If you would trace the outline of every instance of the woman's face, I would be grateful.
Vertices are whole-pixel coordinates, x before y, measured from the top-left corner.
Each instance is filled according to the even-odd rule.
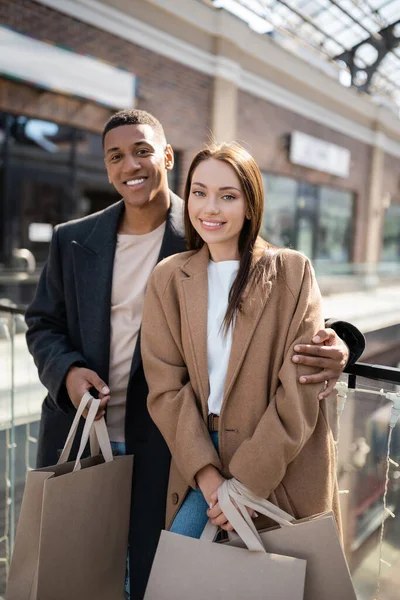
[[[211,255],[214,261],[239,259],[238,241],[246,216],[247,203],[238,177],[233,168],[226,162],[210,158],[200,163],[193,173],[188,204],[188,210],[191,223],[203,240],[209,247]]]

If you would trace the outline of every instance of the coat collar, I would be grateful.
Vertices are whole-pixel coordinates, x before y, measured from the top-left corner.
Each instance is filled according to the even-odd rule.
[[[192,357],[196,367],[199,386],[204,415],[207,415],[209,390],[207,341],[208,293],[208,265],[210,258],[208,248],[205,244],[199,251],[189,257],[187,261],[182,265],[181,269],[188,277],[182,280],[184,308],[186,312],[188,326],[194,352]],[[236,380],[260,318],[266,305],[272,283],[268,282],[263,290],[257,286],[246,290],[241,312],[237,315],[232,338],[232,345],[225,384],[222,410]]]
[[[85,249],[96,254],[101,253],[109,248],[110,245],[116,245],[116,238],[119,225],[125,209],[124,201],[121,200],[102,211],[98,217],[95,225],[85,240],[82,245]],[[170,191],[170,206],[167,213],[166,227],[158,259],[158,261],[174,253],[181,252],[184,248],[183,202],[177,195]]]

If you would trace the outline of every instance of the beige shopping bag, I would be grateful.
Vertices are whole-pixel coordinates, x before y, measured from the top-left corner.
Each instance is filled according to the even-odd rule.
[[[162,532],[145,595],[145,600],[201,600],[207,599],[216,600],[303,600],[306,561],[288,556],[267,553],[242,516],[237,512],[237,518],[241,523],[241,536],[248,550],[215,543],[208,539],[208,534],[211,528],[207,528],[206,535],[199,540],[165,531]]]
[[[229,497],[235,501],[249,526],[268,552],[292,556],[307,560],[307,568],[305,586],[304,600],[356,600],[356,595],[341,544],[334,516],[331,512],[325,513],[296,521],[289,515],[268,501],[253,495],[236,480],[229,480]],[[279,523],[280,527],[257,532],[253,523],[244,507],[247,506]],[[242,547],[244,542],[236,535],[234,540],[225,543],[231,546]],[[236,525],[234,512],[229,519],[236,530],[240,525],[240,520]]]
[[[27,480],[18,524],[6,595],[6,600],[102,600],[123,600],[129,525],[133,456],[113,457],[104,419],[94,421],[100,401],[93,399],[88,392],[83,398],[57,465],[29,472]],[[86,421],[76,462],[67,462],[81,414],[90,401],[91,405]],[[103,454],[80,460],[92,429]]]

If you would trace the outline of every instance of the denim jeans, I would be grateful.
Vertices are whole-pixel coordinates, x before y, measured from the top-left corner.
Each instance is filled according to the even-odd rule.
[[[125,442],[111,442],[112,451],[115,456],[125,456],[126,452]],[[125,588],[125,600],[130,600],[130,584],[129,561],[129,549],[128,552],[126,565]]]
[[[209,507],[200,489],[191,489],[187,495],[178,512],[172,524],[170,531],[179,534],[199,539],[208,520],[206,512]],[[210,434],[213,444],[218,452],[218,432],[211,432]]]

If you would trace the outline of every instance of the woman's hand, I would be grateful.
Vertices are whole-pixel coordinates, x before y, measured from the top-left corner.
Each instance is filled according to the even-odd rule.
[[[223,529],[227,531],[234,531],[232,526],[221,509],[218,502],[218,495],[217,490],[211,494],[211,498],[210,509],[207,510],[207,514],[213,524],[219,526]],[[251,518],[255,518],[259,516],[253,509],[246,507],[249,514]],[[234,500],[233,503],[237,509],[237,506]]]
[[[205,499],[208,505],[210,505],[212,495],[224,481],[224,479],[219,472],[215,467],[211,465],[207,465],[197,473],[196,478],[197,483],[202,492]]]

